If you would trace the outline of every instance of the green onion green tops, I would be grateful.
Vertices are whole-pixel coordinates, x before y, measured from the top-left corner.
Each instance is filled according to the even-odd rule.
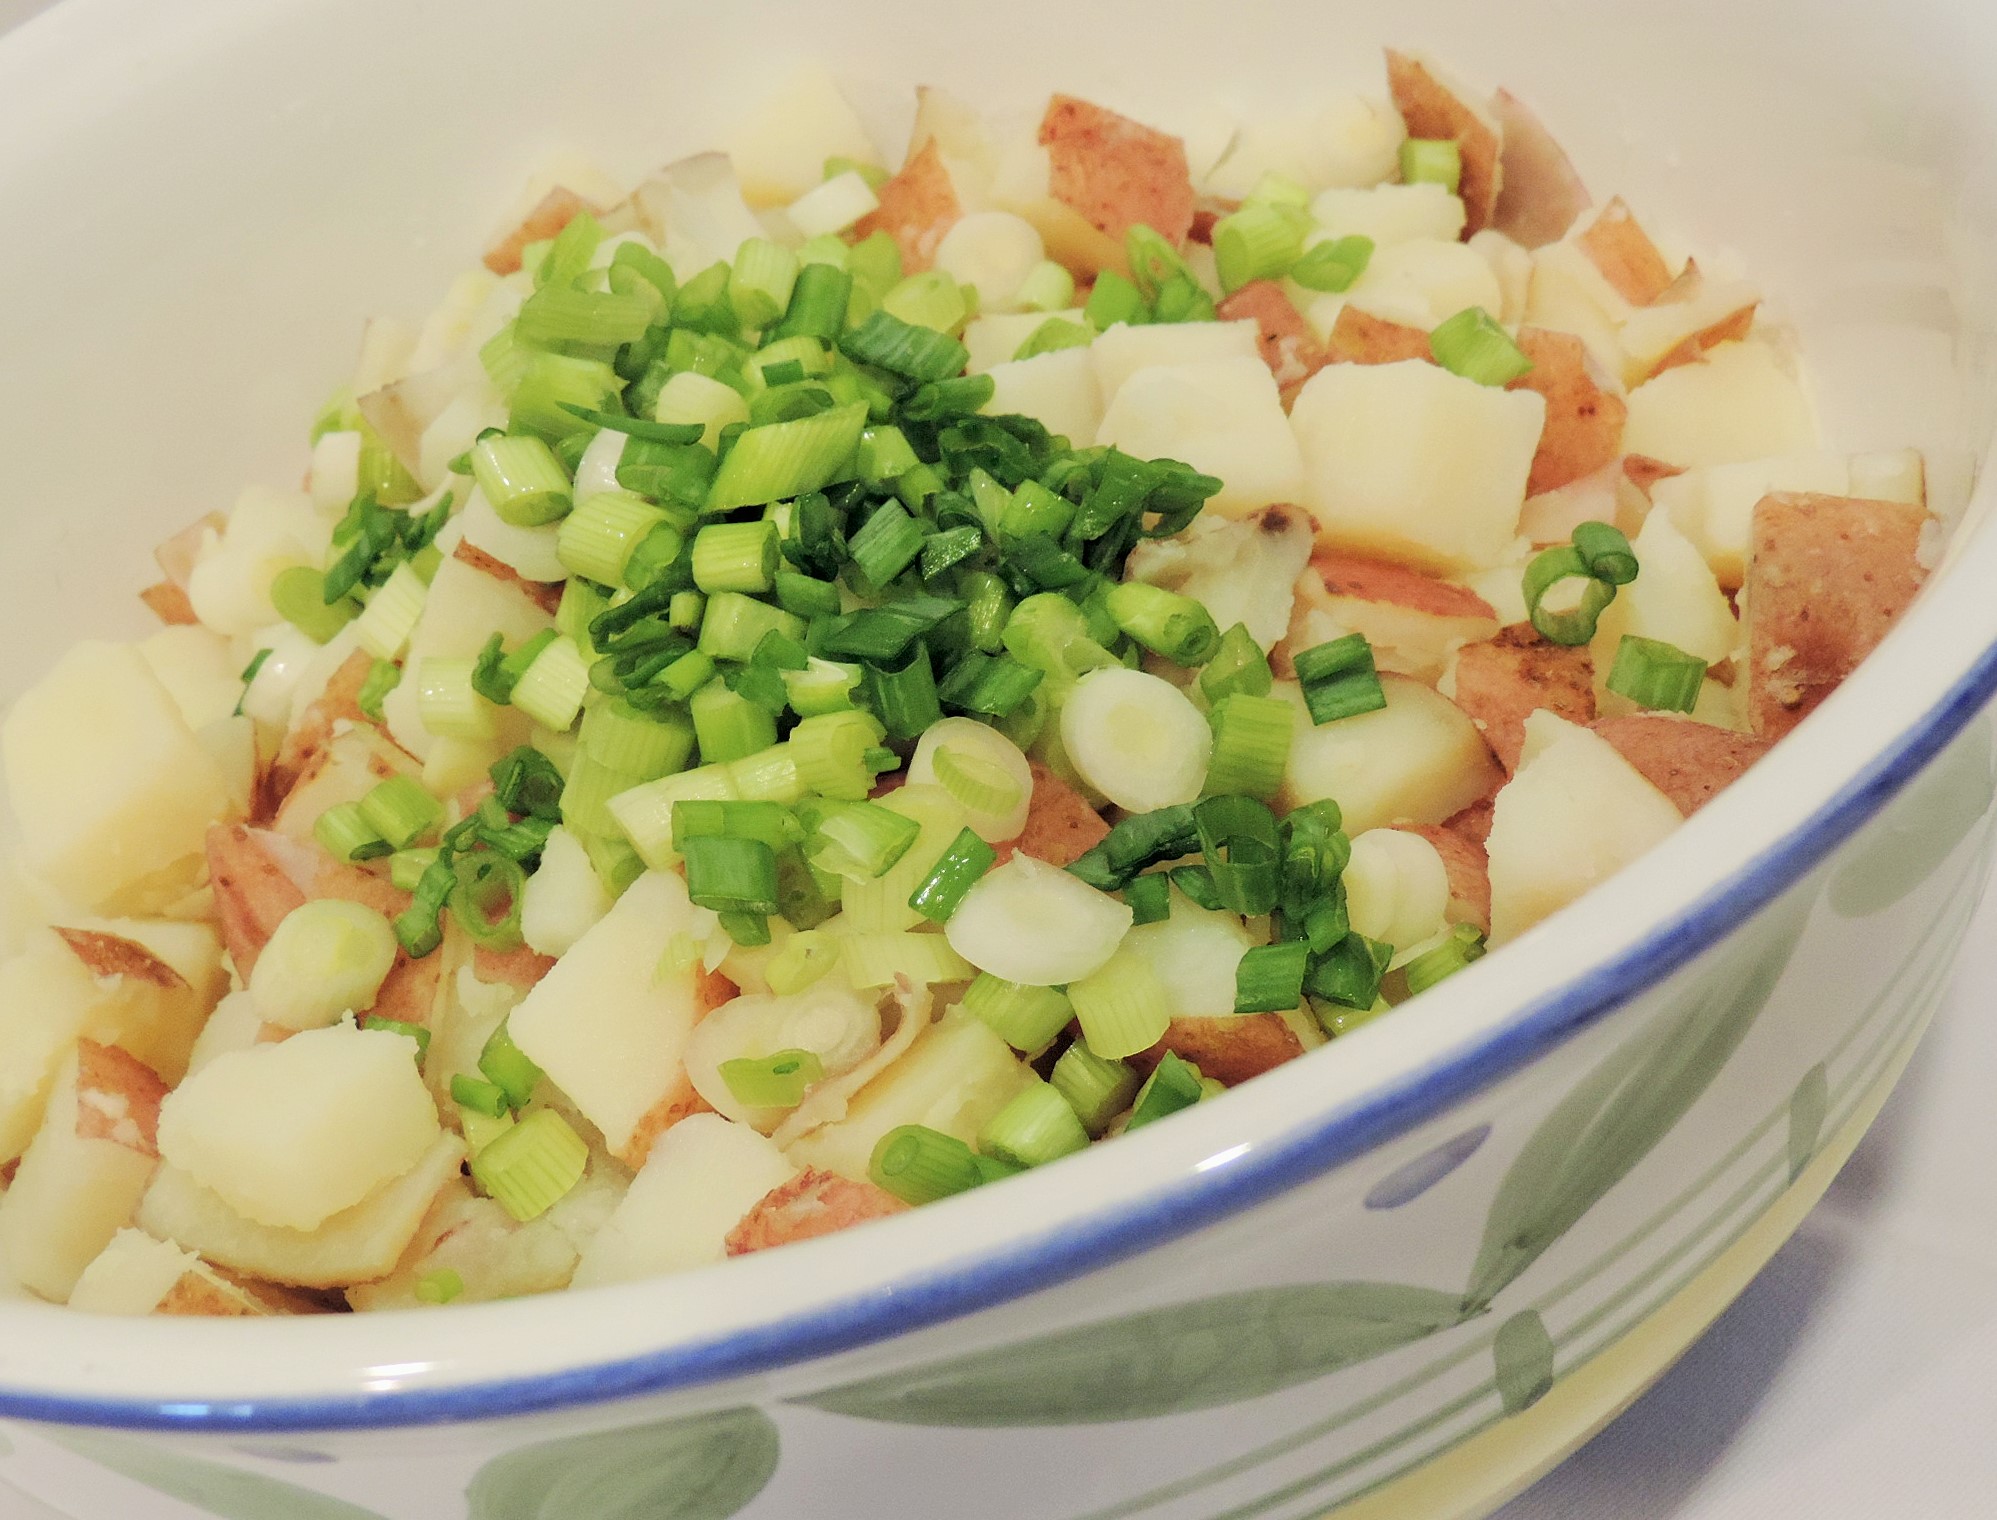
[[[1571,544],[1544,550],[1527,565],[1522,587],[1530,621],[1542,636],[1559,645],[1582,645],[1592,639],[1600,615],[1613,599],[1618,587],[1635,579],[1639,567],[1627,538],[1610,524],[1589,521],[1576,527]],[[1549,606],[1550,595],[1570,582],[1578,582],[1578,597],[1571,606]]]

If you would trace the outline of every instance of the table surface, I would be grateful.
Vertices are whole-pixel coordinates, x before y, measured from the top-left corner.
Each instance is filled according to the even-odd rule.
[[[1816,1210],[1744,1295],[1665,1378],[1595,1440],[1498,1514],[1498,1520],[1828,1520],[1898,1514],[1914,1520],[1964,1520],[1997,1512],[1997,1385],[1987,1373],[1997,1362],[1997,1128],[1997,1021],[1988,1016],[1997,979],[1997,895],[1979,909],[1950,997],[1880,1119]],[[0,33],[48,7],[54,0],[0,0]]]

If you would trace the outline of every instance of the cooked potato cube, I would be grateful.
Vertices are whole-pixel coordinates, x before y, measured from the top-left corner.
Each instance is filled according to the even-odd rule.
[[[1389,674],[1380,677],[1388,706],[1320,726],[1313,725],[1298,688],[1284,681],[1276,689],[1295,704],[1298,724],[1279,801],[1285,810],[1326,797],[1338,802],[1348,834],[1401,823],[1439,823],[1493,791],[1503,775],[1470,718],[1446,698],[1413,679]]]
[[[1051,194],[1108,237],[1120,242],[1132,225],[1148,225],[1174,244],[1184,243],[1193,221],[1194,197],[1183,140],[1073,96],[1054,94],[1039,128],[1039,142],[1048,150]]]
[[[988,414],[1019,414],[1033,417],[1055,434],[1067,437],[1074,445],[1095,438],[1103,422],[1103,400],[1096,369],[1087,349],[1080,346],[996,364],[987,371],[994,384],[993,396],[983,409]]]
[[[1723,588],[1738,589],[1742,583],[1750,545],[1752,514],[1757,503],[1770,492],[1848,494],[1851,473],[1845,456],[1821,451],[1750,460],[1687,470],[1657,480],[1649,486],[1653,507],[1668,514],[1679,531],[1702,553]]]
[[[1010,858],[1016,851],[1052,865],[1066,867],[1106,837],[1108,825],[1084,796],[1043,764],[1034,760],[1031,764],[1033,783],[1026,822],[1017,838],[997,846],[1000,863]]]
[[[1598,720],[1592,728],[1688,817],[1736,779],[1768,751],[1770,741],[1676,714],[1639,713]]]
[[[913,154],[905,165],[877,191],[879,205],[852,228],[854,238],[863,239],[878,231],[886,231],[901,248],[904,273],[911,274],[929,269],[944,234],[960,219],[966,208],[940,150],[932,141]]]
[[[1620,453],[1627,408],[1623,398],[1605,390],[1590,371],[1585,345],[1574,335],[1525,326],[1518,333],[1517,343],[1533,367],[1527,374],[1510,383],[1512,388],[1538,392],[1546,401],[1545,422],[1526,488],[1529,496],[1555,490],[1590,476],[1615,460]]]
[[[1474,233],[1492,223],[1501,187],[1501,132],[1487,105],[1450,79],[1432,62],[1389,49],[1386,53],[1388,81],[1394,103],[1413,139],[1454,139],[1458,144],[1461,162],[1460,194],[1465,206],[1467,232]]]
[[[868,164],[880,163],[879,153],[855,112],[824,63],[806,62],[787,70],[776,88],[734,124],[725,144],[742,182],[744,197],[753,205],[776,205],[788,202],[823,182],[825,160],[837,156]]]
[[[1457,313],[1474,306],[1495,314],[1504,307],[1503,291],[1489,262],[1479,252],[1457,242],[1415,237],[1378,248],[1346,295],[1349,305],[1383,319],[1428,331]]]
[[[1543,639],[1529,624],[1508,625],[1491,639],[1466,645],[1455,652],[1452,671],[1442,687],[1469,716],[1508,773],[1517,770],[1528,715],[1542,709],[1584,725],[1596,716],[1591,656],[1585,646],[1560,646]]]
[[[1332,358],[1281,285],[1269,280],[1256,280],[1243,285],[1218,304],[1217,314],[1223,321],[1252,320],[1257,324],[1257,347],[1287,401],[1299,386]]]
[[[1432,845],[1442,860],[1447,873],[1448,891],[1447,921],[1452,924],[1467,923],[1488,933],[1490,922],[1490,890],[1487,855],[1482,841],[1454,825],[1422,825],[1412,829]]]
[[[1279,1013],[1229,1014],[1199,1017],[1175,1016],[1158,1044],[1130,1058],[1133,1064],[1148,1070],[1170,1051],[1198,1067],[1201,1075],[1231,1087],[1259,1075],[1303,1054],[1304,1046],[1291,1024]]]
[[[1312,559],[1309,574],[1300,584],[1301,595],[1324,610],[1341,627],[1367,636],[1379,669],[1408,675],[1432,685],[1440,678],[1451,652],[1459,646],[1494,637],[1500,629],[1492,609],[1471,590],[1386,561],[1329,551]]]
[[[1126,382],[1136,373],[1153,367],[1191,365],[1258,355],[1258,328],[1252,320],[1223,321],[1133,326],[1119,323],[1094,341],[1088,349],[1096,368],[1104,404],[1112,405]]]
[[[1491,110],[1501,130],[1501,187],[1491,226],[1529,250],[1563,238],[1590,204],[1590,196],[1563,149],[1529,108],[1502,87],[1494,93]]]
[[[1244,357],[1142,368],[1130,376],[1110,402],[1094,441],[1121,449],[1136,458],[1174,458],[1222,481],[1222,488],[1207,504],[1212,511],[1235,518],[1276,502],[1294,500],[1302,483],[1302,459],[1272,374],[1258,357]]]
[[[1819,446],[1814,411],[1804,390],[1765,344],[1752,341],[1718,343],[1697,362],[1671,368],[1630,392],[1623,441],[1625,452],[1645,455],[1689,469],[1814,450]]]
[[[1456,242],[1464,231],[1466,217],[1464,202],[1440,184],[1425,183],[1409,185],[1383,184],[1365,188],[1334,188],[1321,192],[1311,202],[1311,216],[1327,237],[1366,236],[1379,248],[1416,238]]]
[[[1606,690],[1622,637],[1633,636],[1665,642],[1714,666],[1732,657],[1739,643],[1739,628],[1730,606],[1703,558],[1676,528],[1668,514],[1653,511],[1631,543],[1640,568],[1636,579],[1621,588],[1597,621],[1597,631],[1590,644],[1598,707],[1605,716],[1632,709],[1629,699]]]
[[[68,1300],[69,1308],[98,1314],[227,1317],[261,1316],[273,1312],[271,1306],[233,1282],[226,1280],[194,1254],[133,1228],[122,1228],[83,1271]]]
[[[95,981],[95,995],[81,1032],[93,1040],[124,1049],[153,1069],[171,1086],[184,1075],[192,1046],[227,985],[219,939],[206,923],[160,920],[90,919],[57,926],[55,932]]]
[[[1635,219],[1625,201],[1616,196],[1573,241],[1618,295],[1632,306],[1644,306],[1660,298],[1671,286],[1674,276],[1659,250]]]
[[[820,1237],[908,1210],[907,1204],[871,1182],[860,1182],[809,1168],[763,1196],[726,1237],[726,1254],[731,1257]]]

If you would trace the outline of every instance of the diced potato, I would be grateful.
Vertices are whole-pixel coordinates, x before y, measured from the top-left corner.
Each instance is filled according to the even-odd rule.
[[[226,640],[206,628],[187,626],[162,629],[141,642],[137,649],[172,698],[189,730],[197,731],[231,716],[242,694],[241,663]]]
[[[1490,921],[1490,892],[1487,857],[1482,841],[1459,828],[1446,825],[1426,825],[1412,829],[1433,846],[1444,864],[1448,886],[1447,921],[1451,924],[1467,923],[1487,933]]]
[[[432,1273],[454,1271],[463,1287],[454,1303],[484,1302],[558,1290],[568,1285],[579,1258],[578,1247],[557,1224],[557,1215],[575,1193],[532,1221],[518,1223],[496,1201],[474,1195],[462,1182],[449,1184],[438,1196],[395,1271],[381,1280],[352,1287],[346,1295],[350,1308],[365,1312],[419,1306],[418,1286]],[[575,1192],[591,1185],[587,1177]]]
[[[275,576],[291,565],[320,563],[330,542],[331,518],[317,510],[305,493],[249,488],[239,496],[219,535],[204,535],[200,556],[188,574],[186,589],[193,610],[205,626],[227,637],[250,635],[278,621],[268,593]]]
[[[466,270],[453,281],[445,295],[426,318],[408,363],[414,373],[434,368],[463,350],[472,338],[481,314],[500,289],[500,279],[485,267]],[[327,506],[344,511],[346,498],[334,498]]]
[[[550,831],[538,869],[529,878],[522,900],[522,934],[527,946],[542,954],[557,957],[566,954],[614,905],[579,839],[565,827],[558,826]]]
[[[869,165],[881,163],[877,148],[828,69],[820,62],[806,62],[793,67],[759,105],[735,123],[724,144],[733,161],[750,205],[770,206],[786,203],[822,182],[824,162],[835,155]]]
[[[140,913],[164,907],[185,895],[199,882],[205,830],[232,812],[229,778],[189,729],[172,697],[135,646],[87,641],[76,646],[16,702],[0,732],[0,744],[13,814],[20,823],[26,864],[66,896],[94,911]]]
[[[1293,1020],[1280,1013],[1227,1014],[1199,1017],[1175,1016],[1158,1044],[1130,1058],[1133,1064],[1147,1069],[1169,1051],[1198,1066],[1201,1075],[1229,1086],[1237,1085],[1301,1055],[1305,1048]]]
[[[1106,405],[1113,404],[1125,383],[1140,370],[1161,366],[1178,366],[1258,355],[1258,328],[1253,321],[1226,321],[1134,326],[1118,323],[1089,346]]]
[[[1180,139],[1083,100],[1057,93],[1053,96],[1040,125],[1039,140],[1049,154],[1049,189],[1053,198],[1068,205],[1107,237],[1121,242],[1131,225],[1148,225],[1174,244],[1184,243],[1193,220],[1194,198],[1185,148]]]
[[[1378,249],[1414,238],[1457,242],[1466,223],[1463,201],[1439,184],[1423,183],[1414,185],[1384,184],[1363,189],[1335,188],[1320,193],[1311,203],[1311,216],[1323,231],[1314,241],[1357,235],[1370,238]]]
[[[1528,494],[1534,496],[1565,487],[1602,470],[1619,457],[1627,407],[1622,398],[1606,390],[1590,371],[1584,343],[1573,335],[1526,327],[1518,332],[1518,345],[1534,367],[1511,384],[1512,388],[1535,391],[1546,399],[1546,419],[1527,485]]]
[[[525,997],[509,1018],[512,1039],[599,1129],[612,1153],[622,1153],[636,1138],[648,1113],[686,1085],[683,1050],[698,1014],[694,967],[667,956],[677,936],[693,933],[695,913],[681,876],[651,871],[640,878]]]
[[[1526,718],[1542,708],[1578,724],[1592,722],[1596,712],[1591,658],[1586,646],[1561,646],[1542,639],[1530,625],[1522,622],[1508,626],[1490,639],[1465,645],[1458,649],[1440,688],[1469,716],[1508,773],[1517,769],[1524,740]]]
[[[1308,307],[1307,318],[1314,330],[1322,333],[1330,362],[1369,365],[1383,365],[1407,361],[1434,362],[1427,329],[1372,314],[1342,296],[1321,296]]]
[[[20,953],[0,966],[0,1165],[19,1158],[42,1123],[45,1106],[60,1065],[81,1034],[99,1000],[96,979],[53,930],[33,931]]]
[[[631,205],[639,225],[685,282],[717,261],[733,261],[743,241],[765,235],[762,224],[744,201],[735,168],[727,153],[707,152],[680,159],[655,172],[631,194]]]
[[[1137,458],[1175,458],[1223,481],[1222,489],[1207,503],[1211,511],[1238,517],[1275,502],[1294,500],[1302,483],[1302,458],[1272,374],[1257,356],[1148,367],[1131,374],[1110,402],[1094,441],[1118,448]]]
[[[997,846],[1001,863],[1017,852],[1063,868],[1105,838],[1109,828],[1089,800],[1040,761],[1032,761],[1033,784],[1026,822],[1016,839]]]
[[[162,1109],[158,1148],[172,1167],[254,1224],[308,1233],[417,1166],[440,1134],[436,1110],[416,1065],[414,1042],[404,1035],[360,1029],[349,1024],[298,1033],[282,1041],[219,1057],[173,1092]]]
[[[1390,674],[1380,677],[1388,706],[1320,726],[1313,725],[1298,688],[1285,681],[1275,688],[1297,707],[1296,733],[1279,802],[1285,810],[1327,797],[1339,803],[1348,834],[1401,823],[1439,823],[1494,791],[1502,775],[1470,718],[1447,699],[1416,680]]]
[[[0,1205],[0,1255],[19,1282],[51,1302],[66,1302],[80,1275],[131,1216],[159,1160],[154,1145],[158,1108],[166,1089],[155,1073],[125,1052],[85,1040],[66,1058],[41,1125]]]
[[[1259,353],[1286,397],[1332,358],[1282,285],[1270,280],[1255,280],[1243,285],[1220,302],[1216,313],[1224,320],[1250,319],[1257,323]]]
[[[924,1124],[972,1143],[985,1122],[1036,1078],[1001,1039],[972,1014],[954,1008],[918,1036],[908,1053],[865,1086],[852,1100],[845,1117],[793,1140],[785,1150],[792,1163],[831,1171],[856,1181],[867,1180],[872,1151],[882,1135],[902,1124]]]
[[[1388,49],[1386,55],[1388,81],[1393,100],[1411,137],[1423,139],[1454,139],[1458,144],[1461,163],[1460,193],[1466,206],[1466,229],[1474,233],[1492,222],[1501,185],[1500,153],[1502,141],[1499,127],[1487,104],[1429,60]]]
[[[1713,665],[1731,658],[1741,638],[1731,607],[1702,556],[1676,528],[1667,513],[1652,512],[1632,543],[1640,569],[1636,579],[1621,588],[1600,616],[1590,644],[1598,707],[1606,717],[1633,710],[1628,698],[1608,692],[1606,684],[1623,636],[1634,636],[1666,642]]]
[[[761,1199],[726,1236],[726,1252],[731,1257],[820,1237],[872,1220],[907,1211],[908,1205],[872,1182],[859,1182],[809,1168]]]
[[[1620,326],[1633,309],[1603,278],[1594,265],[1571,239],[1541,245],[1531,253],[1532,266],[1524,317],[1526,323],[1539,328],[1572,333],[1584,342],[1592,359],[1604,374],[1621,377],[1628,363],[1620,342]]]
[[[1121,946],[1149,966],[1169,995],[1174,1016],[1189,1017],[1226,1016],[1234,1013],[1236,969],[1253,942],[1239,915],[1201,908],[1176,890],[1171,891],[1169,916],[1164,920],[1134,927],[1127,933]]]
[[[381,782],[399,775],[419,776],[421,770],[409,755],[370,724],[338,731],[308,759],[296,782],[290,787],[272,822],[272,829],[302,844],[313,841],[315,825],[322,814],[332,807],[359,800]]]
[[[1334,552],[1318,555],[1311,563],[1312,576],[1300,582],[1300,593],[1346,630],[1364,634],[1373,648],[1377,668],[1411,676],[1432,685],[1439,679],[1454,648],[1493,637],[1499,630],[1494,611],[1472,591],[1390,562]]]
[[[1637,308],[1659,300],[1671,286],[1674,276],[1660,251],[1638,223],[1625,202],[1619,197],[1613,199],[1589,224],[1576,233],[1572,242],[1622,300]]]
[[[1755,507],[1744,597],[1747,643],[1747,710],[1753,733],[1775,740],[1788,732],[1837,687],[1877,645],[1915,596],[1928,574],[1921,561],[1921,538],[1930,519],[1922,506],[1829,496],[1770,494]]]
[[[1774,491],[1842,495],[1850,490],[1850,469],[1846,457],[1828,452],[1810,452],[1692,469],[1657,481],[1649,488],[1653,505],[1669,515],[1682,534],[1699,549],[1723,587],[1736,590],[1742,583],[1749,546],[1753,509],[1763,496]]]
[[[378,1280],[393,1271],[439,1192],[457,1178],[465,1155],[463,1143],[455,1134],[440,1134],[414,1166],[309,1231],[262,1225],[246,1219],[226,1202],[172,1165],[163,1165],[140,1204],[136,1223],[150,1234],[171,1241],[218,1264],[267,1280],[303,1287],[332,1288]]]
[[[1102,393],[1093,361],[1085,348],[1079,346],[1035,356],[1029,359],[996,364],[987,371],[994,383],[993,399],[982,409],[988,414],[1021,414],[1039,420],[1051,433],[1066,437],[1077,446],[1086,446],[1083,440],[1093,440],[1103,425]]]
[[[1320,544],[1444,571],[1465,570],[1500,562],[1510,551],[1545,413],[1544,400],[1536,394],[1485,387],[1430,364],[1408,362],[1382,365],[1333,365],[1309,379],[1297,397],[1292,416],[1304,461],[1304,503],[1318,520]]]
[[[1347,294],[1349,304],[1377,317],[1427,331],[1468,307],[1480,307],[1493,314],[1502,309],[1504,296],[1494,271],[1482,255],[1460,243],[1422,237],[1395,242],[1377,249]]]
[[[263,791],[267,800],[281,805],[301,778],[315,767],[339,730],[362,725],[366,719],[359,706],[359,695],[373,667],[373,657],[352,642],[350,629],[318,652],[301,675],[288,706],[290,714],[284,736],[269,766]]]
[[[1668,370],[1629,393],[1624,451],[1664,460],[1689,469],[1814,450],[1819,446],[1814,411],[1805,392],[1766,345],[1751,340],[1717,344],[1699,361]]]
[[[488,246],[482,260],[487,270],[496,275],[509,275],[520,270],[523,251],[529,244],[555,237],[577,214],[594,209],[582,196],[557,184],[548,188],[505,233]]]
[[[1744,282],[1711,279],[1692,266],[1657,301],[1634,312],[1622,326],[1621,341],[1631,363],[1625,378],[1634,384],[1667,368],[1696,359],[1697,355],[1721,342],[1743,339],[1749,334],[1761,296],[1758,289]]]
[[[1081,307],[1055,312],[1003,312],[978,315],[966,324],[961,337],[970,355],[966,370],[973,374],[989,372],[1012,361],[1019,348],[1048,320],[1059,319],[1081,324],[1086,320]],[[1063,352],[1086,351],[1086,345],[1078,345],[1077,349]],[[1003,411],[1012,409],[995,405],[990,410]]]
[[[1850,478],[1846,493],[1858,498],[1921,505],[1926,505],[1925,462],[1920,452],[1911,448],[1854,454],[1849,460]]]
[[[208,923],[167,920],[83,919],[56,926],[55,931],[93,980],[94,990],[82,1033],[95,1041],[129,1051],[172,1085],[184,1075],[192,1047],[212,1009],[228,986],[218,935]]]
[[[1526,755],[1514,778],[1497,794],[1487,846],[1491,897],[1491,941],[1494,945],[1514,938],[1627,865],[1675,830],[1682,818],[1678,808],[1600,736],[1543,710],[1526,719]]]
[[[1276,645],[1288,628],[1299,578],[1311,558],[1313,535],[1310,519],[1296,508],[1278,505],[1233,521],[1200,517],[1183,536],[1139,544],[1127,562],[1128,577],[1175,590],[1201,603],[1223,631],[1241,622],[1266,652]]]
[[[197,1256],[169,1242],[156,1240],[139,1229],[121,1228],[82,1272],[68,1300],[69,1308],[83,1312],[132,1316],[171,1315],[255,1316],[270,1312],[267,1307],[241,1288],[221,1278]]]
[[[475,658],[494,632],[502,634],[507,648],[515,648],[552,624],[552,618],[520,581],[499,578],[454,555],[445,558],[435,574],[405,660],[405,670],[415,673],[426,658]],[[390,736],[418,759],[426,758],[436,741],[421,724],[418,707],[419,680],[405,678],[383,701]]]
[[[224,997],[204,1023],[187,1060],[187,1074],[198,1072],[219,1057],[232,1051],[246,1050],[259,1043],[263,1032],[263,1022],[245,988]]]
[[[1469,238],[1467,246],[1484,258],[1497,282],[1502,296],[1502,306],[1489,314],[1508,327],[1516,327],[1523,323],[1529,295],[1533,267],[1529,250],[1500,231],[1488,228]]]
[[[1639,713],[1599,720],[1592,728],[1688,817],[1741,775],[1770,748],[1770,741],[1676,714]]]
[[[967,209],[940,148],[932,141],[913,154],[907,163],[878,190],[879,206],[853,226],[852,234],[860,240],[878,231],[888,232],[900,246],[905,274],[928,270],[943,236]]]
[[[620,1204],[584,1251],[573,1280],[576,1286],[601,1285],[689,1269],[725,1259],[728,1233],[770,1192],[788,1182],[799,1170],[772,1142],[754,1130],[710,1113],[689,1117],[660,1138]]]
[[[1276,172],[1308,188],[1373,186],[1396,172],[1399,145],[1405,134],[1395,113],[1383,103],[1353,95],[1334,97],[1320,109],[1286,117],[1256,116],[1246,122],[1218,121],[1217,129],[1201,135],[1214,143],[1205,156],[1194,152],[1191,133],[1187,147],[1193,155],[1195,177],[1205,195],[1235,201],[1246,197],[1267,173]],[[1209,157],[1213,167],[1201,176],[1200,158]]]
[[[1501,129],[1501,188],[1491,225],[1529,250],[1564,237],[1591,202],[1587,191],[1559,143],[1524,103],[1502,87],[1494,93],[1491,110]]]

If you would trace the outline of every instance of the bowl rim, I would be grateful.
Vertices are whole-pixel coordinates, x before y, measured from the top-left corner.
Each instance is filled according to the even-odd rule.
[[[1335,1063],[1299,1061],[1256,1082],[1262,1108],[1225,1101],[996,1190],[805,1246],[627,1286],[465,1308],[418,1323],[403,1315],[247,1323],[104,1320],[37,1303],[0,1302],[0,1419],[181,1432],[338,1431],[486,1420],[704,1386],[865,1347],[1011,1303],[1217,1224],[1358,1157],[1594,1027],[1658,980],[1694,960],[1817,865],[1902,790],[1997,694],[1997,605],[1978,607],[1979,587],[1997,571],[1997,523],[1963,523],[1951,566],[1860,670],[1806,725],[1803,746],[1784,745],[1643,860],[1425,999],[1424,1030],[1382,1021],[1353,1035],[1342,1097],[1311,1097],[1312,1086],[1336,1085]],[[829,1281],[810,1306],[782,1314],[736,1313],[737,1326],[712,1335],[631,1329],[673,1302],[719,1303],[820,1274]],[[305,1393],[231,1397],[212,1370],[220,1346],[241,1347],[244,1365],[303,1353]],[[597,1341],[618,1351],[572,1358],[537,1345],[545,1371],[508,1371],[510,1328],[561,1335],[595,1320]],[[944,1218],[985,1237],[897,1274],[870,1262],[890,1245],[941,1235]],[[456,1347],[455,1357],[418,1364],[405,1355],[433,1343]],[[52,39],[62,6],[28,24]],[[373,1343],[377,1355],[339,1351],[339,1343]],[[1059,1204],[1063,1190],[1095,1201]]]

